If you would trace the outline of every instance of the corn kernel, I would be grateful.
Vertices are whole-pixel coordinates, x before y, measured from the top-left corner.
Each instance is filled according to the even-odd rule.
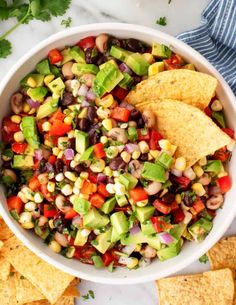
[[[42,197],[41,193],[35,193],[34,198],[35,203],[41,203],[43,200],[43,195]]]
[[[106,149],[106,154],[107,158],[112,159],[116,157],[119,153],[118,147],[116,146],[110,146],[110,147]]]
[[[17,115],[12,115],[11,117],[11,121],[14,123],[19,124],[21,121],[21,116]]]
[[[68,196],[72,194],[73,192],[73,190],[70,184],[67,184],[63,186],[61,190],[62,193],[66,196]]]
[[[110,109],[106,108],[106,109],[101,108],[103,107],[99,107],[97,110],[97,114],[100,119],[106,119],[110,116],[111,112]]]
[[[48,132],[51,128],[51,123],[46,121],[46,123],[45,121],[42,125],[42,130],[46,132]]]
[[[117,171],[113,171],[113,177],[119,177],[120,174],[119,171],[115,170]]]
[[[169,150],[170,152],[171,148],[171,144],[168,140],[164,139],[162,139],[158,141],[160,147],[165,150]]]
[[[65,124],[69,125],[73,124],[72,123],[73,118],[71,116],[67,116],[66,118],[65,116],[64,122]]]
[[[221,103],[217,98],[216,101],[215,99],[211,105],[211,109],[214,111],[220,111],[224,108],[223,107]]]
[[[27,113],[31,115],[35,113],[36,113],[36,109],[34,108],[33,108]]]
[[[179,205],[182,201],[181,196],[180,194],[176,194],[175,199],[175,200]]]
[[[142,154],[148,153],[149,151],[149,146],[146,141],[140,141],[138,144],[140,150]]]
[[[71,246],[72,247],[68,247],[66,254],[66,257],[69,258],[73,258],[76,250],[75,247]]]
[[[131,156],[128,152],[124,151],[123,151],[120,156],[121,156],[121,157],[125,163],[129,163],[130,159],[131,161]]]
[[[64,154],[64,152],[62,151],[60,151],[57,156],[58,159],[59,157],[59,159],[63,158]]]
[[[87,116],[87,108],[83,108],[80,112],[78,116],[79,119],[86,118]]]
[[[193,170],[198,178],[200,178],[204,173],[204,171],[201,166],[200,166],[196,164],[193,166]]]
[[[77,153],[74,158],[74,162],[75,161],[79,163],[81,156],[81,154]]]
[[[49,181],[47,185],[47,190],[52,193],[53,192],[55,191],[55,183],[50,181]]]
[[[95,173],[98,173],[103,171],[105,167],[105,161],[102,159],[98,159],[96,160],[90,165],[90,169]]]
[[[193,191],[199,196],[203,196],[206,192],[202,184],[200,183],[194,183],[192,186]]]
[[[142,247],[140,244],[136,244],[134,251],[136,252],[140,252]]]
[[[159,156],[160,152],[159,150],[150,150],[149,152],[151,156],[155,159]]]
[[[101,143],[106,144],[108,142],[108,138],[105,136],[101,136],[100,141]]]
[[[84,181],[85,180],[80,177],[78,177],[74,184],[75,187],[79,189],[81,189],[83,185]]]
[[[148,161],[149,161],[153,160],[153,156],[149,153],[148,154]]]
[[[140,151],[134,151],[132,154],[132,159],[136,160],[137,159],[140,157],[141,153]]]
[[[59,137],[58,140],[58,144],[57,145],[59,149],[64,150],[67,146],[68,141],[68,137]]]
[[[106,166],[104,170],[104,174],[109,177],[112,177],[113,173],[113,172],[109,166]]]
[[[148,200],[142,200],[144,201],[140,201],[136,202],[137,206],[140,207],[144,207],[148,204]]]
[[[60,173],[56,175],[55,178],[57,182],[60,182],[64,180],[64,177],[63,173]]]
[[[75,134],[75,132],[76,131],[72,130],[68,132],[68,138],[74,138]]]
[[[34,201],[34,194],[31,190],[31,189],[27,187],[23,187],[21,190],[24,194],[27,199],[31,201]]]
[[[22,131],[17,131],[19,132],[15,132],[13,138],[14,136],[14,140],[18,143],[20,143],[24,142],[25,139]]]
[[[61,150],[57,147],[53,147],[52,149],[53,155],[58,156],[58,155],[60,151]]]
[[[24,102],[26,103],[23,103],[23,110],[26,114],[27,113],[30,111],[30,105],[29,107],[28,103]]]
[[[180,157],[176,159],[175,162],[175,168],[180,171],[184,171],[186,167],[186,159],[184,157]]]
[[[144,53],[143,52],[142,57],[144,57],[145,60],[150,64],[154,62],[154,58],[152,54],[150,53]]]
[[[84,171],[83,170],[80,174],[80,177],[83,179],[88,179],[89,175],[89,173]]]
[[[207,164],[207,159],[208,158],[204,157],[202,158],[198,161],[198,164],[201,166],[203,166]]]
[[[124,195],[126,191],[125,186],[123,184],[119,183],[115,183],[114,188],[116,194],[119,195]]]
[[[20,225],[25,229],[30,229],[34,228],[34,223],[32,222],[27,222],[29,223],[24,223]]]
[[[34,78],[33,77],[29,77],[27,80],[27,85],[32,88],[34,88],[38,85],[37,84]]]
[[[112,106],[115,101],[112,95],[113,94],[109,94],[107,95],[98,101],[99,104],[96,106],[101,106],[105,108],[108,108]]]
[[[48,223],[50,228],[53,229],[55,228],[53,219],[50,219]]]
[[[84,198],[82,199],[88,200],[90,196],[89,194],[84,194],[80,193],[79,196],[79,198]]]
[[[75,182],[77,180],[77,176],[72,172],[68,171],[67,170],[64,174],[66,178],[67,178],[71,181]]]
[[[24,207],[27,211],[32,212],[37,208],[35,207],[37,207],[35,202],[27,202]]]
[[[44,83],[46,86],[56,77],[54,75],[48,75],[44,77]]]
[[[102,122],[103,127],[107,130],[110,131],[111,130],[113,126],[112,125],[112,120],[110,119],[104,119]]]
[[[137,258],[131,257],[130,256],[129,260],[126,265],[128,267],[126,268],[132,269],[136,267],[138,265],[139,261]]]
[[[194,180],[196,177],[196,175],[192,168],[191,167],[187,169],[183,172],[183,175],[191,180]]]
[[[49,243],[49,247],[53,252],[58,253],[60,253],[61,249],[61,245],[57,242],[54,240],[53,240]]]
[[[73,168],[75,168],[78,164],[79,163],[74,160],[73,159],[70,163],[70,167]]]
[[[52,142],[46,139],[44,142],[44,145],[52,148],[53,146]]]
[[[219,178],[229,175],[228,174],[227,172],[221,172],[217,175],[218,177]]]
[[[20,214],[19,217],[19,221],[21,224],[26,223],[28,223],[32,221],[32,213],[28,212],[24,212]]]
[[[171,145],[171,147],[169,151],[168,151],[171,156],[173,156],[174,155],[177,148],[177,146],[173,145]]]
[[[26,202],[27,204],[28,200],[25,195],[21,190],[19,193],[18,191],[18,196],[25,204]]]
[[[80,193],[80,189],[74,186],[73,188],[73,192],[75,195],[79,195]]]
[[[148,76],[151,76],[163,71],[164,71],[164,66],[163,62],[157,62],[153,63],[153,64],[149,66],[148,71]]]

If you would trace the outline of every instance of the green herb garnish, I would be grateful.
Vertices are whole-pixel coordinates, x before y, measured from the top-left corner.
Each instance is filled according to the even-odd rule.
[[[61,21],[61,25],[65,27],[66,28],[70,27],[71,26],[72,18],[70,17],[66,18],[68,19],[64,19]]]
[[[206,254],[203,255],[199,258],[199,262],[202,263],[206,264],[208,262],[208,258]]]
[[[166,26],[167,25],[167,21],[166,17],[160,17],[160,18],[156,20],[156,24],[163,26]]]

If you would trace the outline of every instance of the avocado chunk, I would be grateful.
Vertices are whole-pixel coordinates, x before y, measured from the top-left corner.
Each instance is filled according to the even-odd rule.
[[[80,162],[89,160],[92,156],[93,154],[94,147],[93,146],[89,146],[91,147],[87,148],[80,158]]]
[[[104,66],[104,68],[100,70],[93,81],[93,92],[99,97],[103,96],[106,92],[109,92],[113,90],[119,83],[124,77],[122,73],[114,64],[108,63]]]
[[[159,58],[167,58],[171,57],[172,53],[171,49],[164,45],[163,44],[153,43],[152,48],[152,55],[153,55]]]
[[[42,102],[40,101],[44,101],[43,100],[46,95],[48,91],[47,88],[43,87],[39,86],[41,87],[31,88],[30,87],[27,91],[27,93],[32,100]]]
[[[98,255],[94,255],[91,257],[94,264],[94,267],[98,269],[104,268],[104,264],[102,258]]]
[[[165,248],[161,249],[158,252],[157,250],[157,255],[160,260],[160,261],[164,261],[168,259],[172,258],[176,256],[180,253],[181,249],[181,240],[179,240],[176,244],[172,244],[169,246]]]
[[[164,67],[165,67],[163,60],[162,62],[156,62],[150,65],[148,69],[148,75],[149,77],[154,75],[156,74],[164,71]]]
[[[85,228],[97,229],[105,227],[110,221],[108,216],[104,215],[103,215],[95,208],[91,208],[88,213],[84,215],[83,220],[83,224]]]
[[[111,240],[112,228],[109,228],[108,230],[103,233],[99,234],[95,240],[96,241],[93,245],[99,252],[103,254],[107,251],[111,244]]]
[[[146,221],[142,223],[141,224],[141,230],[144,235],[151,235],[156,233],[156,232],[152,223],[149,219],[148,221]]]
[[[207,172],[212,172],[216,174],[217,174],[223,170],[223,166],[221,161],[219,160],[211,160],[207,162],[206,166],[204,166],[204,171]]]
[[[114,243],[120,240],[122,237],[123,235],[124,237],[125,233],[120,235],[119,233],[118,235],[118,233],[115,228],[116,227],[112,227],[111,239],[111,243]]]
[[[43,86],[44,80],[44,75],[41,74],[31,73],[29,74],[20,81],[21,86],[24,87],[28,87],[28,86],[27,82],[29,78],[33,78],[34,79],[36,83],[36,87],[38,87]]]
[[[192,225],[188,228],[189,233],[193,236],[194,239],[198,242],[202,241],[211,230],[213,225],[211,221],[204,218],[201,218]]]
[[[136,207],[135,211],[136,215],[136,216],[141,223],[147,221],[145,220],[149,220],[153,215],[155,210],[155,207],[151,206],[146,206],[144,207]]]
[[[82,234],[83,229],[78,229],[78,231],[77,231],[74,243],[75,246],[84,246],[87,241],[88,237],[88,235],[86,236],[84,236],[83,232]]]
[[[115,58],[119,60],[124,62],[125,60],[126,62],[127,57],[133,53],[131,52],[126,50],[119,47],[113,45],[110,50],[110,55]]]
[[[96,75],[98,73],[99,69],[96,65],[92,64],[80,63],[74,63],[72,66],[72,73],[78,76],[81,76],[86,73],[94,74]]]
[[[162,152],[158,157],[155,162],[160,165],[166,169],[169,169],[171,166],[173,162],[173,158],[168,154],[164,152]]]
[[[151,163],[149,162],[145,162],[144,165],[141,175],[143,178],[148,180],[162,182],[163,184],[166,180],[165,174],[165,170],[164,167],[158,164]]]
[[[73,60],[73,58],[71,54],[71,49],[69,48],[65,48],[62,52],[61,50],[62,57],[63,55],[63,61],[62,59],[61,65],[63,65],[68,62],[72,60]]]
[[[22,122],[21,125],[23,134],[26,140],[30,146],[34,149],[38,149],[39,147],[39,141],[37,133],[36,122],[34,117],[28,116],[26,116],[22,118]]]
[[[123,73],[124,78],[122,80],[119,84],[120,87],[124,89],[126,89],[130,88],[131,84],[132,86],[133,78],[127,73]]]
[[[59,98],[54,98],[53,99],[41,105],[38,109],[36,117],[37,119],[41,119],[46,117],[50,115],[56,111],[57,111],[58,107]]]
[[[125,62],[130,69],[134,71],[137,75],[141,76],[149,74],[148,73],[148,69],[150,65],[140,53],[135,53],[128,56]]]
[[[169,233],[172,237],[174,241],[172,242],[174,243],[178,242],[186,229],[187,225],[185,224],[176,224],[178,225],[174,225],[174,227],[170,229]]]
[[[118,67],[118,66],[115,60],[113,59],[112,59],[108,61],[103,63],[104,64],[99,65],[99,69],[101,70],[102,69],[107,65],[113,64],[111,65],[114,65],[117,69]]]
[[[159,239],[157,235],[155,236],[150,236],[144,235],[142,231],[139,232],[135,234],[133,234],[125,235],[121,237],[121,244],[124,245],[130,245],[135,244],[133,245],[139,244],[146,243],[152,247],[157,250],[160,250],[161,248],[161,244]]]
[[[100,209],[103,213],[108,214],[113,210],[116,204],[116,199],[117,198],[113,197],[111,198],[110,198],[104,202],[104,203]]]
[[[90,208],[91,204],[90,202],[82,198],[78,197],[79,198],[75,198],[75,200],[73,202],[73,207],[76,212],[82,215],[84,215],[88,213]]]
[[[51,70],[50,68],[49,61],[47,59],[40,61],[36,66],[36,68],[37,72],[43,75],[46,75],[51,74]]]
[[[25,155],[14,155],[13,160],[12,168],[13,166],[13,168],[25,170],[30,169],[33,167],[34,163],[33,156]]]
[[[119,182],[125,186],[126,190],[128,190],[132,189],[137,185],[138,181],[139,180],[135,178],[135,177],[128,173],[124,173],[124,174],[119,175],[118,180],[119,178]]]
[[[225,128],[226,126],[225,119],[224,115],[222,111],[213,111],[212,116],[219,124],[222,128]]]
[[[65,88],[65,85],[61,78],[62,77],[59,77],[57,78],[48,84],[48,86],[52,93],[55,94],[55,95],[60,97],[63,93]]]
[[[79,130],[77,130],[75,131],[76,145],[76,151],[81,154],[83,154],[86,150],[89,144],[89,137],[87,133]]]
[[[124,233],[128,232],[129,228],[129,222],[123,211],[119,211],[121,212],[116,212],[112,214],[110,218],[112,226],[113,226],[119,235],[120,235]]]
[[[76,62],[81,63],[85,63],[85,55],[82,49],[78,46],[75,46],[71,48],[69,53],[73,60],[74,59]]]
[[[119,206],[122,207],[128,204],[129,203],[125,195],[115,195],[116,200]]]
[[[131,126],[129,127],[128,128],[128,139],[133,142],[137,141],[138,137],[138,133],[136,128]]]

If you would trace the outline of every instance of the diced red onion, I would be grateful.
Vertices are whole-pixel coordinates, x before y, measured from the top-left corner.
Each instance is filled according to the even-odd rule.
[[[51,154],[50,150],[49,150],[43,146],[41,146],[42,154],[43,158],[46,160],[48,160],[51,155]]]
[[[73,160],[74,156],[74,150],[70,148],[66,149],[64,153],[66,160]]]
[[[80,225],[81,221],[81,217],[78,215],[79,216],[75,216],[72,220],[72,225],[76,225],[74,226],[79,225]]]
[[[131,70],[125,63],[121,63],[119,66],[120,71],[126,73],[130,74],[131,76],[132,72]]]
[[[210,188],[209,186],[208,194],[211,195],[216,195],[220,193],[221,193],[221,191],[219,187],[217,186],[211,186]]]
[[[97,177],[97,183],[106,183],[106,180],[107,176],[103,174],[99,173]]]
[[[140,229],[138,225],[137,224],[133,226],[130,230],[130,234],[132,235],[136,234],[140,232]]]
[[[54,171],[53,170],[53,165],[51,163],[47,162],[45,165],[45,171],[50,172]]]
[[[163,243],[168,245],[173,242],[173,238],[169,233],[165,232],[159,235],[160,242],[161,241]]]
[[[82,101],[81,106],[83,107],[87,107],[91,106],[89,102],[87,100],[83,100],[85,101]]]
[[[32,108],[39,108],[40,106],[40,102],[36,101],[34,101],[31,99],[27,99],[27,101],[28,105]]]
[[[36,149],[34,153],[36,160],[40,160],[39,161],[43,159],[42,149],[41,151],[41,149],[37,149],[37,151]]]
[[[84,84],[82,84],[78,90],[78,95],[81,96],[86,96],[86,95],[88,91],[88,87]]]
[[[133,244],[125,246],[122,250],[122,252],[128,254],[129,255],[135,250],[136,246],[135,244]]]
[[[177,177],[181,177],[182,176],[182,172],[174,168],[171,170],[171,173]]]
[[[122,101],[119,106],[119,107],[128,109],[128,110],[132,111],[134,108],[131,104],[125,103],[127,102]]]
[[[86,98],[90,101],[94,101],[96,99],[96,95],[95,94],[92,90],[93,89],[89,89],[89,90],[86,95]]]
[[[125,150],[129,153],[133,153],[135,151],[139,151],[139,146],[136,144],[130,143],[125,145]]]

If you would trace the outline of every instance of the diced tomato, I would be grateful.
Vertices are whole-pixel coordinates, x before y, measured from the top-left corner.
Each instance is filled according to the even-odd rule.
[[[39,170],[40,166],[40,160],[35,160],[34,163],[33,168],[32,166],[33,170],[37,171],[35,170]]]
[[[155,150],[158,149],[159,151],[160,147],[158,143],[159,140],[163,139],[162,135],[158,132],[155,130],[151,130],[150,135],[150,137],[149,146],[151,150]]]
[[[78,216],[78,213],[72,208],[71,210],[66,213],[65,214],[65,219],[72,219],[77,216]]]
[[[55,48],[55,49],[50,50],[48,54],[49,60],[51,64],[53,64],[61,62],[63,60],[63,56],[58,49]]]
[[[104,150],[104,144],[102,143],[98,143],[94,145],[94,153],[96,157],[96,158],[100,159],[106,157],[106,154]]]
[[[168,215],[171,211],[171,207],[170,206],[165,204],[158,199],[156,199],[153,203],[154,206],[157,210],[166,215],[167,213]]]
[[[114,259],[112,253],[110,251],[106,251],[103,255],[102,253],[102,259],[105,266],[111,265],[110,264],[111,262],[115,260]]]
[[[144,141],[142,140],[146,141],[149,141],[150,139],[150,133],[148,129],[139,129],[137,130],[138,132],[138,140],[140,141]]]
[[[216,182],[220,189],[222,193],[225,193],[230,190],[230,189],[232,185],[232,183],[230,178],[227,174],[227,176],[224,176],[217,179]]]
[[[81,193],[83,194],[87,194],[89,195],[93,193],[94,188],[94,184],[89,181],[90,180],[85,180],[83,183],[83,185],[81,189]]]
[[[12,146],[12,151],[17,154],[23,154],[25,151],[28,145],[27,143],[13,143]]]
[[[226,147],[224,147],[220,149],[215,152],[213,156],[213,159],[221,160],[223,162],[227,161],[229,158],[231,154],[229,151],[228,152]]]
[[[50,135],[53,136],[62,136],[64,135],[72,129],[71,125],[66,124],[59,120],[55,120],[49,132]]]
[[[154,216],[156,217],[151,217],[151,220],[153,224],[155,231],[159,233],[170,229],[173,227],[172,224],[169,223],[165,221],[164,220],[162,216]]]
[[[200,213],[201,211],[205,209],[205,206],[201,199],[198,197],[197,197],[193,205],[193,209],[194,209],[196,213]]]
[[[70,246],[74,246],[74,242],[76,240],[72,237],[70,236],[72,235],[65,235]]]
[[[91,258],[95,253],[96,255],[96,249],[92,246],[86,243],[84,246],[80,247],[81,246],[77,247],[76,246],[76,250],[74,256],[74,257],[78,259],[91,259]]]
[[[160,232],[162,232],[161,223],[161,221],[157,218],[159,217],[152,217],[151,220],[153,224],[155,231],[159,233]]]
[[[55,155],[51,155],[48,160],[49,163],[53,165],[54,165],[57,159],[57,158]]]
[[[101,208],[105,201],[104,197],[98,193],[93,193],[95,194],[92,194],[89,200],[92,205],[97,208]]]
[[[97,182],[97,177],[98,175],[92,172],[89,172],[89,175],[88,180],[92,183],[96,184]]]
[[[171,211],[173,211],[179,208],[179,206],[177,202],[175,201],[174,201],[169,205],[171,209]]]
[[[204,110],[205,114],[210,117],[212,117],[212,111],[210,107],[208,105]]]
[[[126,213],[127,212],[131,211],[131,207],[129,206],[120,207],[116,205],[114,209],[114,211],[118,212],[121,211]]]
[[[64,114],[59,110],[58,110],[54,113],[53,113],[49,120],[49,121],[52,125],[56,120],[63,121],[66,115]]]
[[[41,184],[39,190],[40,188],[40,191],[45,199],[50,202],[53,202],[54,200],[54,196],[49,192],[47,188],[47,184]]]
[[[39,181],[37,176],[33,176],[29,181],[29,188],[33,191],[35,191],[40,188],[41,185]]]
[[[55,207],[49,204],[44,204],[44,216],[48,218],[52,218],[58,213]]]
[[[100,194],[104,197],[106,197],[104,198],[110,197],[110,193],[106,190],[106,185],[102,183],[98,185],[98,189],[97,189],[99,194]]]
[[[234,139],[234,130],[230,128],[222,128],[223,131],[227,134],[233,139]]]
[[[93,48],[95,45],[95,38],[93,36],[90,36],[86,37],[80,40],[77,44],[78,46],[84,50],[86,50],[88,48]]]
[[[186,188],[187,188],[191,181],[189,178],[185,177],[181,176],[183,177],[175,177],[174,179],[177,183],[181,185],[181,187],[185,189]]]
[[[143,201],[148,199],[148,195],[145,190],[141,187],[137,187],[131,190],[130,191],[130,195],[134,202],[136,203],[140,201]]]
[[[10,134],[14,133],[18,131],[20,131],[20,127],[19,124],[13,123],[9,117],[7,117],[3,119],[2,127],[6,132],[6,133]]]
[[[178,69],[180,69],[182,65],[181,63],[181,59],[178,55],[174,54],[168,59],[164,60],[164,63],[167,70]]]
[[[128,93],[129,91],[126,89],[122,88],[118,86],[116,86],[112,92],[112,95],[121,101],[124,100],[124,99]]]
[[[173,214],[174,219],[174,223],[177,224],[183,221],[185,217],[184,213],[181,208],[176,209],[178,210],[173,211],[172,216]]]
[[[10,143],[14,142],[13,133],[12,134],[8,134],[3,128],[1,132],[2,137],[2,141],[6,143]]]
[[[17,196],[12,196],[7,199],[8,210],[9,208],[10,212],[12,210],[16,210],[18,214],[20,214],[22,210],[23,206],[23,201]]]
[[[112,112],[111,117],[116,120],[122,122],[128,122],[130,115],[131,111],[125,108],[117,107],[115,107]]]

